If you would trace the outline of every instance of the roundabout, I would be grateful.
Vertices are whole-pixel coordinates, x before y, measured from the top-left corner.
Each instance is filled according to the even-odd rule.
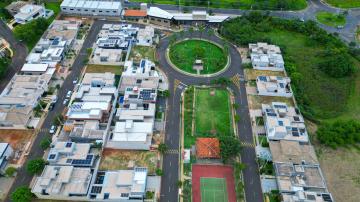
[[[214,75],[225,70],[228,66],[229,62],[229,58],[227,55],[227,50],[221,45],[217,43],[210,40],[198,38],[187,38],[176,42],[170,45],[167,54],[168,54],[167,58],[169,63],[176,69],[183,73],[192,74],[199,76],[205,76]]]
[[[228,80],[229,84],[226,88],[232,92],[232,98],[238,107],[234,111],[240,118],[235,124],[235,129],[240,142],[253,144],[253,139],[246,92],[244,76],[244,69],[243,69],[240,55],[236,47],[222,39],[212,32],[206,31],[192,31],[186,30],[181,33],[174,33],[167,37],[161,38],[156,53],[160,68],[165,74],[169,83],[169,96],[167,99],[167,115],[166,119],[172,121],[166,121],[165,126],[165,130],[170,135],[166,135],[165,144],[172,150],[180,151],[183,144],[180,140],[182,128],[181,104],[185,89],[191,86],[214,86],[214,81],[221,80]],[[216,69],[211,73],[203,74],[195,72],[190,73],[177,67],[170,58],[170,50],[172,45],[190,40],[199,40],[206,41],[215,46],[218,44],[222,47],[226,47],[225,56],[227,59],[224,66]],[[245,186],[246,201],[263,201],[260,181],[260,177],[258,173],[258,165],[256,161],[256,155],[254,147],[243,147],[241,154],[241,161],[247,165],[243,172],[243,178]],[[178,197],[178,189],[176,182],[181,179],[178,175],[181,166],[179,164],[180,159],[179,155],[168,154],[163,157],[163,168],[166,179],[161,182],[162,193],[168,193],[161,197],[161,201],[172,201]],[[193,54],[188,64],[195,63]],[[186,49],[185,52],[192,52]],[[206,60],[202,58],[199,60]],[[224,104],[220,102],[219,105]]]

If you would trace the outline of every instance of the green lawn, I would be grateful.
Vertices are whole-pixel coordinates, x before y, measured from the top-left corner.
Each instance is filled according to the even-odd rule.
[[[200,178],[201,199],[202,202],[226,202],[228,201],[226,184],[226,180],[223,178]]]
[[[60,11],[60,6],[61,2],[46,2],[45,4],[45,8],[48,9],[49,9],[54,11],[54,17],[58,15],[59,14],[61,10]]]
[[[89,64],[86,68],[86,73],[101,73],[110,72],[115,74],[116,75],[121,75],[123,68],[119,66],[111,65],[105,65]]]
[[[336,14],[328,12],[327,12],[321,11],[323,12],[318,12],[316,15],[316,19],[321,23],[330,26],[335,27],[340,26],[344,26],[346,23],[346,19],[344,15],[340,14]]]
[[[212,8],[222,8],[245,9],[249,9],[270,10],[298,10],[306,8],[307,5],[306,0],[269,0],[265,1],[253,0],[220,0],[198,1],[194,1],[180,0],[181,5],[190,6],[201,6],[206,7],[208,6]],[[135,2],[144,2],[151,3],[164,4],[179,5],[179,0],[129,0]],[[209,6],[208,4],[209,1]]]
[[[306,95],[308,99],[311,110],[316,117],[324,119],[333,118],[342,114],[346,116],[354,113],[354,107],[359,110],[355,114],[360,113],[360,106],[358,107],[360,100],[360,82],[356,79],[352,77],[336,78],[331,77],[326,74],[317,67],[319,60],[318,56],[326,47],[308,45],[311,40],[303,34],[282,30],[276,30],[264,34],[270,37],[274,44],[280,45],[282,47],[286,47],[287,54],[295,61],[297,67],[297,71],[303,75],[299,85],[303,86]],[[354,88],[355,79],[358,86]],[[355,61],[358,67],[360,63]],[[358,74],[357,78],[360,78],[360,74]]]
[[[222,89],[213,89],[207,88],[205,89],[191,87],[185,91],[184,102],[184,148],[191,148],[191,146],[195,144],[196,137],[206,137],[219,134],[224,135],[228,135],[233,134],[232,125],[232,121],[230,109],[229,91]],[[194,97],[194,93],[196,94],[195,99],[195,108],[193,108]],[[211,90],[215,92],[215,95],[210,95]],[[194,134],[192,130],[193,120],[194,122]]]
[[[227,57],[223,49],[209,42],[201,40],[186,40],[175,44],[170,47],[170,51],[169,56],[171,61],[175,65],[180,69],[190,73],[197,73],[197,71],[193,69],[193,67],[195,60],[200,59],[203,63],[203,69],[199,74],[209,74],[214,73],[219,71],[225,67],[227,62]]]
[[[195,91],[196,96],[195,105],[195,135],[199,136],[214,135],[228,135],[232,134],[232,126],[229,95],[229,91],[222,89],[204,89],[200,88]],[[214,95],[210,94],[214,92]]]
[[[360,1],[358,0],[326,0],[326,2],[333,6],[343,8],[353,8],[360,7]]]

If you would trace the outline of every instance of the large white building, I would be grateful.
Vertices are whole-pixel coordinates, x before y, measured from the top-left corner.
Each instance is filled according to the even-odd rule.
[[[46,17],[46,11],[44,7],[40,5],[27,4],[25,5],[19,9],[19,12],[15,15],[14,16],[15,22],[21,24],[25,24],[35,19],[42,17]]]
[[[122,6],[120,1],[116,1],[96,0],[64,0],[61,4],[60,6],[63,13],[70,14],[79,15],[98,16],[121,16]]]

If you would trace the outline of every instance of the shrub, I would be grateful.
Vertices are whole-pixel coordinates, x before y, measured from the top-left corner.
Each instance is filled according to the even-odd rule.
[[[157,168],[155,172],[156,172],[156,175],[161,176],[163,175],[163,171],[159,168]]]
[[[358,121],[352,120],[340,120],[333,123],[327,123],[321,126],[316,132],[318,140],[325,145],[335,149],[339,146],[353,145],[360,142],[360,124]]]
[[[241,150],[241,146],[239,140],[232,136],[226,136],[224,135],[219,137],[220,143],[220,153],[222,158],[224,162],[226,162],[231,158],[236,156],[239,155],[239,154]]]
[[[16,168],[12,167],[8,167],[5,171],[6,176],[10,177],[14,176],[14,175],[17,170]]]
[[[30,160],[27,165],[26,168],[27,172],[31,174],[40,174],[43,170],[45,166],[46,162],[41,158],[38,159]]]
[[[25,186],[20,186],[22,187],[19,187],[12,193],[10,197],[13,202],[30,202],[33,197],[33,195],[30,189],[31,188],[29,188]]]

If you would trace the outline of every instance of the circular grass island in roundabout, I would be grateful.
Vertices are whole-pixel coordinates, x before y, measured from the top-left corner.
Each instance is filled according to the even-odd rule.
[[[217,44],[216,43],[201,39],[188,39],[177,42],[170,46],[169,51],[169,59],[173,66],[182,71],[188,73],[192,74],[205,75],[213,74],[217,73],[226,68],[228,64],[228,57],[224,48]]]

